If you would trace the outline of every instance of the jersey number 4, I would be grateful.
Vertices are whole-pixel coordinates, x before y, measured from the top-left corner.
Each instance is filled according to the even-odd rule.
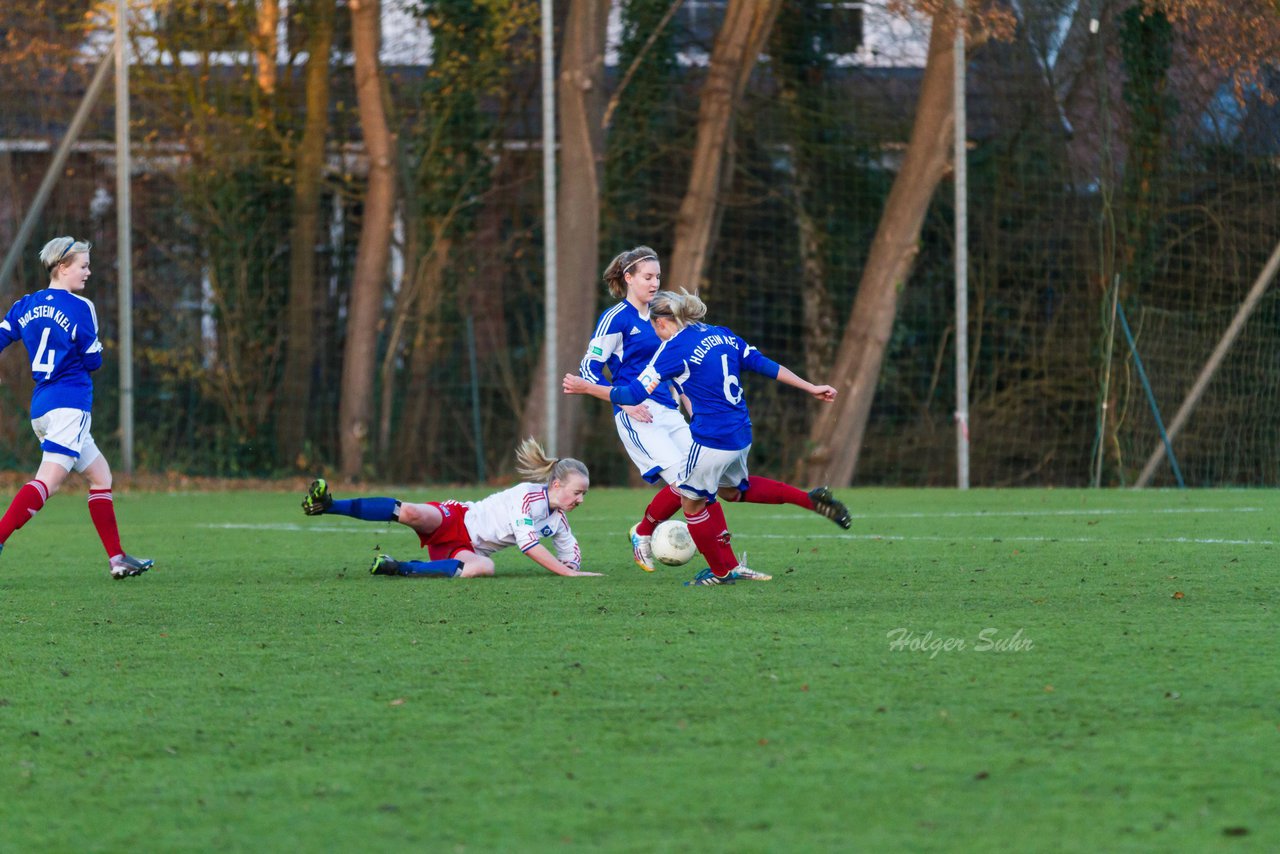
[[[46,327],[43,331],[40,343],[34,358],[31,364],[33,373],[44,371],[46,380],[50,378],[54,369],[54,358],[56,354],[55,350],[48,348],[49,337],[51,329]]]

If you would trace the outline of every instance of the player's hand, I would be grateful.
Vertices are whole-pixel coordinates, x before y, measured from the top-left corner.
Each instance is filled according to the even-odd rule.
[[[828,402],[833,402],[837,394],[837,390],[833,387],[828,385],[816,386],[811,393],[813,397],[821,401]]]
[[[634,420],[643,423],[653,423],[653,417],[645,404],[641,403],[633,406],[625,405],[620,406],[622,411]]]
[[[565,394],[584,394],[592,383],[575,374],[566,374],[562,381],[562,389]]]

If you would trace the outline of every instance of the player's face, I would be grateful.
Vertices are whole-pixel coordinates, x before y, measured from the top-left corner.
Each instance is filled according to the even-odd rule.
[[[661,265],[656,259],[639,262],[633,270],[625,275],[628,288],[628,296],[632,301],[642,305],[649,305],[661,285]]]
[[[55,270],[55,280],[68,288],[71,292],[77,292],[84,289],[90,274],[90,257],[88,253],[81,253],[74,256],[70,262],[59,266]]]
[[[553,482],[549,491],[550,502],[553,508],[561,510],[566,513],[570,512],[583,502],[589,487],[589,481],[579,473],[574,472],[567,475],[564,480],[557,480]]]
[[[674,336],[679,330],[678,326],[672,318],[664,316],[660,317],[652,317],[651,322],[659,338],[664,341],[668,340]]]

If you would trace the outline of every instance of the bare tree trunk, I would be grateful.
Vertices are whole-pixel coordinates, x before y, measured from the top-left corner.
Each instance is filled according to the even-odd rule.
[[[705,284],[706,269],[719,219],[721,188],[731,173],[729,156],[734,117],[757,59],[766,43],[782,0],[729,0],[722,25],[717,36],[701,98],[694,155],[688,187],[677,216],[670,272],[665,278],[669,286],[701,290]]]
[[[834,375],[825,379],[840,393],[835,403],[823,409],[810,434],[811,449],[804,466],[808,481],[843,486],[851,484],[885,352],[894,324],[900,291],[905,285],[918,250],[918,241],[925,214],[936,188],[949,167],[954,122],[953,87],[954,22],[949,15],[934,18],[925,71],[912,134],[901,167],[887,199],[836,358]]]
[[[333,37],[336,3],[332,0],[316,0],[310,5],[307,72],[306,76],[306,115],[303,133],[294,156],[294,224],[290,239],[290,273],[284,365],[277,422],[277,450],[281,459],[305,468],[309,462],[300,458],[306,438],[311,398],[315,334],[316,252],[321,230],[321,194],[324,173],[329,103],[329,61]]]
[[[604,54],[610,0],[571,0],[565,27],[558,84],[560,152],[559,167],[557,257],[558,296],[555,307],[559,334],[555,346],[557,373],[575,370],[591,331],[595,313],[599,258],[599,213],[603,166]],[[571,455],[578,446],[584,401],[578,396],[560,397],[556,447],[560,455]],[[522,426],[527,433],[538,434],[546,423],[544,400],[545,374],[540,364]]]
[[[277,86],[277,31],[280,11],[279,0],[259,0],[257,23],[256,59],[258,87],[265,94],[274,94]]]
[[[380,0],[350,0],[358,111],[369,168],[348,313],[339,409],[340,470],[348,478],[357,478],[362,471],[371,422],[379,309],[386,281],[395,199],[395,168],[392,136],[387,122],[379,60]]]

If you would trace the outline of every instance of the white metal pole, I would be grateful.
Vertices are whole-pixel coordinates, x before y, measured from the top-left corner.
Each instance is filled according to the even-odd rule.
[[[545,339],[544,346],[545,367],[546,449],[554,458],[557,451],[559,389],[556,357],[558,332],[556,311],[558,287],[557,272],[557,231],[556,114],[554,60],[554,21],[552,0],[541,0],[541,37],[542,134],[544,185],[544,272],[546,283],[544,306]]]
[[[130,117],[128,56],[127,51],[127,0],[116,0],[116,110],[115,115],[118,259],[119,391],[119,407],[122,471],[132,474],[134,467],[134,414],[132,306],[130,144],[129,127]]]
[[[968,269],[967,178],[967,123],[965,93],[966,75],[964,0],[956,0],[957,19],[954,54],[954,101],[955,121],[954,144],[955,208],[955,331],[957,462],[957,487],[964,490],[970,487],[970,449],[969,422],[967,273]]]

